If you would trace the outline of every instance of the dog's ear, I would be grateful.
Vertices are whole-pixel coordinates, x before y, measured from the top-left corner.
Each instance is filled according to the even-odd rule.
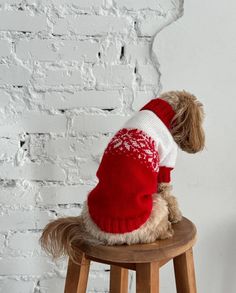
[[[180,147],[184,151],[191,153],[195,153],[203,150],[205,143],[205,135],[202,126],[204,115],[203,109],[203,105],[196,99],[196,97],[184,91],[182,92],[177,92],[178,100],[178,105],[176,110],[176,114],[172,122],[172,127],[171,132],[176,142]]]

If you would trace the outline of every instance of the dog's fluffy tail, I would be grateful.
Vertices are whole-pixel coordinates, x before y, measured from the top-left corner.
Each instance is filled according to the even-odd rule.
[[[46,225],[44,229],[40,239],[40,243],[43,249],[48,253],[54,257],[52,258],[58,258],[64,255],[67,255],[74,260],[76,260],[76,252],[75,245],[80,243],[82,241],[88,241],[92,244],[102,244],[97,240],[95,239],[85,231],[84,224],[81,216],[77,216],[79,217],[74,217],[60,218]]]

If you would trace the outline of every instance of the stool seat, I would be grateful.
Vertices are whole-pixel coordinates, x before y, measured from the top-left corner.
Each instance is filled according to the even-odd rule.
[[[74,247],[84,252],[87,256],[105,261],[113,262],[132,263],[140,263],[157,261],[161,261],[168,258],[173,258],[177,255],[181,254],[190,248],[195,244],[196,240],[196,228],[194,224],[189,220],[187,218],[183,218],[183,220],[177,224],[173,224],[174,236],[168,239],[163,240],[159,240],[153,243],[147,244],[124,245],[118,246],[106,246],[102,245],[96,246],[92,246],[87,242],[83,242],[79,245]]]
[[[174,236],[168,239],[162,240],[157,240],[156,242],[148,244],[123,245],[117,246],[91,245],[89,242],[85,241],[73,245],[73,249],[75,249],[78,256],[76,262],[69,258],[65,288],[65,293],[86,293],[87,284],[89,273],[90,261],[95,261],[101,263],[110,265],[110,293],[128,293],[128,270],[132,270],[136,271],[136,293],[159,293],[159,269],[165,264],[171,260],[173,260],[175,275],[177,293],[197,293],[196,286],[194,265],[192,248],[196,241],[196,227],[190,220],[184,218],[178,223],[172,225],[174,232]]]

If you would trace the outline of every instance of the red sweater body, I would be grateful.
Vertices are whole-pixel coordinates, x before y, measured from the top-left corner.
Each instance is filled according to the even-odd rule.
[[[110,233],[127,233],[137,229],[147,221],[150,216],[152,209],[152,195],[158,191],[158,182],[170,182],[170,171],[173,169],[175,160],[176,146],[169,132],[170,123],[174,116],[174,112],[168,103],[160,99],[154,99],[145,106],[141,110],[137,115],[130,119],[122,129],[116,133],[108,145],[104,153],[99,167],[97,173],[98,183],[93,190],[89,193],[88,202],[89,213],[93,221],[102,231]]]

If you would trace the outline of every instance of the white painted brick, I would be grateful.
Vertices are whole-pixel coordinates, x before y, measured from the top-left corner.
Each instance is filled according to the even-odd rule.
[[[6,93],[9,95],[11,95],[11,99],[10,97],[8,97],[9,101],[5,106],[5,107],[4,111],[9,114],[14,112],[15,113],[20,113],[28,111],[30,103],[31,103],[31,98],[27,92],[26,93],[26,89],[25,85],[15,84],[10,85],[9,83],[7,86],[7,84],[3,86],[5,87],[6,86],[9,90],[10,88],[10,93]],[[1,119],[3,117],[0,117],[0,121]]]
[[[85,180],[93,180],[95,179],[97,170],[99,166],[99,161],[95,160],[97,161],[91,160],[87,160],[86,162],[80,163],[80,167],[79,178]]]
[[[74,184],[78,184],[82,181],[89,182],[96,182],[97,180],[96,173],[98,169],[100,161],[100,159],[92,160],[88,159],[90,160],[88,160],[84,162],[80,162],[78,168],[79,168],[79,172],[74,172],[68,175],[68,179],[70,183]],[[72,176],[69,175],[73,174],[72,175]]]
[[[131,87],[134,76],[133,73],[133,68],[130,67],[126,65],[120,65],[106,66],[106,67],[99,65],[95,65],[93,69],[93,72],[97,82],[97,84],[105,87],[116,86],[124,86]]]
[[[58,217],[63,217],[78,216],[81,214],[82,210],[82,208],[80,207],[67,207],[69,208],[61,209],[57,209],[57,213]]]
[[[80,70],[67,70],[62,69],[58,70],[47,70],[45,76],[46,77],[39,78],[37,81],[40,85],[53,86],[74,85],[82,85],[83,83],[82,75]]]
[[[53,292],[60,293],[64,293],[64,291],[65,279],[61,278],[54,278],[56,277],[49,279],[44,279],[40,281],[40,292],[43,293],[49,293]]]
[[[0,89],[0,108],[4,108],[5,106],[9,105],[10,101],[10,95],[5,92],[4,91]]]
[[[67,16],[66,18],[58,20],[54,27],[54,34],[66,34],[69,32],[80,35],[103,35],[109,33],[127,33],[130,25],[127,19],[125,18],[115,16],[93,15],[81,15],[77,17],[71,16]]]
[[[81,114],[80,116],[76,116],[73,121],[72,130],[81,133],[88,134],[92,134],[112,132],[116,131],[128,120],[128,116],[114,115],[109,115],[87,114]]]
[[[125,54],[127,62],[131,64],[135,64],[137,62],[140,64],[146,64],[148,61],[149,63],[151,62],[150,57],[150,52],[151,48],[149,43],[139,43],[137,44],[127,44],[125,47]]]
[[[99,44],[92,40],[77,41],[71,40],[56,41],[48,40],[42,40],[22,40],[18,42],[16,48],[16,52],[17,56],[23,60],[31,59],[43,61],[58,61],[62,60],[67,61],[76,60],[74,61],[96,62],[99,50]]]
[[[5,163],[1,165],[0,166],[0,177],[3,179],[15,179],[36,180],[45,180],[62,181],[65,179],[65,175],[63,170],[58,166],[54,164],[48,163],[44,163],[40,164],[36,163],[27,163],[22,166],[15,166],[11,163]]]
[[[46,211],[37,210],[35,211],[34,212],[35,221],[36,225],[36,229],[42,229],[51,221],[56,219],[56,215],[50,211],[44,210]]]
[[[55,215],[49,211],[31,210],[27,211],[21,210],[17,210],[15,211],[9,211],[8,214],[4,214],[0,215],[0,231],[4,232],[8,232],[9,230],[16,231],[16,230],[20,231],[32,229],[42,229],[50,220],[55,219]]]
[[[15,257],[13,258],[6,258],[0,259],[0,275],[6,276],[7,275],[23,275],[38,276],[46,273],[52,271],[53,267],[53,265],[49,260],[48,258],[44,257]]]
[[[0,233],[0,252],[1,254],[5,246],[5,239],[4,235],[1,235]],[[0,282],[1,284],[1,279]]]
[[[0,85],[8,84],[13,85],[24,85],[28,84],[29,80],[30,80],[31,74],[28,69],[25,68],[19,65],[10,65],[0,64]]]
[[[40,190],[40,194],[38,198],[38,202],[42,205],[50,205],[65,204],[82,203],[86,200],[87,196],[87,195],[92,188],[92,186],[88,185],[79,185],[77,186],[56,186],[42,187]]]
[[[34,188],[31,184],[26,187],[16,185],[15,187],[11,187],[3,186],[0,187],[0,204],[13,207],[17,206],[31,206],[35,205],[35,198],[37,190],[38,189]]]
[[[69,183],[70,184],[80,184],[82,181],[83,183],[82,178],[80,173],[80,169],[77,162],[77,164],[75,163],[73,163],[67,166],[67,180]],[[81,167],[81,162],[79,164]]]
[[[96,262],[92,262],[91,265],[91,271],[94,272],[98,271],[100,272],[104,272],[105,270],[109,270],[110,268],[110,266],[108,265]]]
[[[5,139],[7,138],[0,138],[0,159],[6,157],[11,157],[15,156],[19,148],[19,140],[18,140],[11,138]]]
[[[32,133],[38,133],[61,132],[66,132],[66,117],[63,115],[51,115],[43,114],[36,112],[26,112],[21,115],[20,114],[15,116],[11,119],[4,119],[4,117],[0,117],[0,135],[11,133],[21,133],[25,132]]]
[[[140,110],[142,107],[152,99],[156,97],[153,96],[153,93],[150,91],[137,91],[134,99],[132,104],[132,108],[136,111]]]
[[[15,280],[11,278],[12,279],[8,279],[6,278],[1,280],[0,281],[0,293],[32,293],[34,288],[34,283],[33,281]],[[14,267],[14,264],[13,265]]]
[[[82,0],[78,1],[74,0],[47,0],[47,2],[51,2],[55,5],[72,5],[76,7],[83,8],[98,8],[102,6],[103,2],[103,0]]]
[[[158,0],[157,6],[158,5],[160,10],[162,13],[163,14],[167,13],[166,14],[170,11],[174,12],[176,14],[177,11],[178,13],[178,7],[176,7],[180,4],[179,3],[178,1],[166,0]]]
[[[164,18],[160,16],[158,17],[155,15],[151,15],[142,20],[141,21],[138,25],[138,27],[140,35],[145,36],[152,36],[156,34],[159,31],[168,23],[168,19]]]
[[[38,32],[44,30],[47,28],[46,15],[36,15],[32,16],[28,13],[24,11],[0,11],[0,31],[21,31]]]
[[[141,85],[158,85],[159,83],[159,75],[155,67],[151,65],[146,65],[142,66],[142,65],[138,67],[138,73],[140,74],[141,78]]]
[[[116,0],[115,2],[117,6],[121,8],[125,8],[129,10],[135,10],[146,9],[150,9],[154,10],[158,8],[158,1],[154,0],[142,0],[138,1],[128,0]]]
[[[4,231],[8,232],[8,230],[20,230],[35,229],[36,227],[35,222],[35,218],[34,211],[11,211],[7,214],[0,215],[0,231]]]
[[[109,292],[109,281],[110,273],[106,271],[106,273],[104,270],[100,270],[98,271],[91,271],[91,273],[89,275],[88,292],[94,293],[95,292]]]
[[[25,233],[19,232],[17,232],[10,236],[8,242],[8,248],[11,248],[9,249],[17,251],[20,253],[25,254],[25,253],[40,252],[41,250],[41,248],[39,243],[39,239],[41,235],[41,233],[24,232]],[[27,246],[26,243],[26,238],[27,240]]]
[[[6,57],[10,55],[11,51],[10,43],[8,41],[4,40],[0,40],[0,57]]]
[[[28,142],[28,154],[31,160],[36,160],[40,157],[46,158],[45,157],[45,153],[44,148],[45,142],[49,139],[50,135],[51,134],[47,134],[42,133],[38,134],[30,134]]]
[[[99,156],[102,154],[105,149],[106,146],[109,141],[109,137],[100,137],[98,138],[89,138],[81,140],[75,139],[77,138],[61,138],[50,140],[46,142],[45,143],[45,150],[46,154],[50,157],[53,157],[58,156],[64,158],[77,156],[78,157]]]
[[[69,109],[81,107],[96,107],[101,109],[106,108],[104,109],[117,108],[121,106],[121,99],[120,95],[118,91],[99,91],[92,90],[88,91],[83,91],[71,93],[65,92],[47,92],[43,101],[42,99],[42,104],[47,108],[65,109]]]
[[[119,43],[117,44],[109,43],[109,45],[104,45],[104,51],[101,55],[101,56],[100,60],[105,63],[110,64],[116,64],[120,62],[121,48],[122,45]]]
[[[20,4],[18,3],[22,2],[22,0],[0,0],[0,4],[7,4],[5,3],[10,4]]]

